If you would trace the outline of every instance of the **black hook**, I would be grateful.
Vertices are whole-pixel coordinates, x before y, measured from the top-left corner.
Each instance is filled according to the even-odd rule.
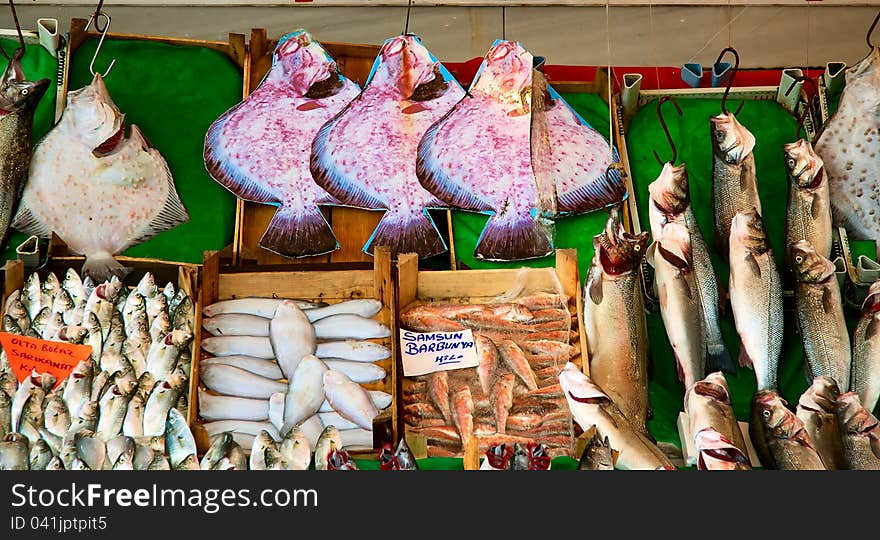
[[[795,138],[800,137],[800,132],[803,126],[807,112],[809,108],[812,98],[818,91],[818,87],[816,81],[813,79],[802,75],[798,75],[793,77],[794,80],[785,93],[785,96],[788,96],[794,88],[798,82],[803,82],[812,88],[812,93],[807,95],[807,99],[806,104],[802,112],[796,116],[798,121],[796,128]]]
[[[412,6],[412,0],[408,0],[406,15],[404,31],[402,35],[409,35],[409,27],[410,17]]]
[[[99,24],[99,16],[103,13],[101,12],[104,0],[99,0],[95,10],[91,18],[94,20],[94,25],[97,32],[102,34],[106,33],[107,27],[109,24],[109,17],[108,17],[104,27],[105,28],[101,28]]]
[[[657,107],[657,114],[662,128],[672,151],[672,157],[668,162],[674,165],[677,158],[677,149],[669,131],[666,123],[662,114],[662,104],[668,101],[672,102],[676,109],[679,116],[682,116],[682,112],[677,102],[670,96],[663,96],[658,100]],[[656,150],[654,150],[653,153],[655,158],[660,165],[665,164],[660,158]]]
[[[874,47],[871,41],[871,36],[874,30],[880,21],[880,11],[878,13],[873,21],[867,32],[866,37],[866,41],[869,49],[873,49]]]
[[[19,58],[24,55],[25,47],[25,43],[21,27],[13,0],[9,0],[9,4],[19,40],[21,55],[17,50],[12,56]],[[0,51],[7,60],[12,61],[12,59],[1,46]]]
[[[729,52],[733,54],[735,58],[735,63],[732,69],[726,85],[721,104],[721,109],[724,114],[730,114],[726,107],[726,101],[734,81],[735,76],[738,72],[740,61],[739,55],[735,48],[731,47],[728,47],[722,50],[715,62],[715,65],[719,63],[725,54]],[[739,114],[744,104],[742,101],[734,114]]]

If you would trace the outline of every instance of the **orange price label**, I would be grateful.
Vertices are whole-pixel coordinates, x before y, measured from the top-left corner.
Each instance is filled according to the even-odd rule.
[[[92,350],[92,346],[45,340],[7,333],[0,331],[0,344],[5,352],[9,363],[19,382],[23,381],[33,371],[49,373],[56,377],[58,385],[67,377],[79,362],[90,357]]]

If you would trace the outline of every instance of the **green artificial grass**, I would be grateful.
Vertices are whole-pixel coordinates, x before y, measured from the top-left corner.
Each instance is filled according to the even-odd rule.
[[[536,267],[549,267],[555,265],[555,255],[526,261],[498,262],[483,261],[474,257],[474,251],[482,231],[490,216],[471,212],[452,211],[454,242],[457,262],[464,268],[518,268],[523,266]],[[593,257],[592,238],[603,230],[609,214],[603,210],[592,213],[564,218],[556,222],[556,228],[554,246],[558,248],[576,248],[578,255],[578,265],[580,276],[584,277]],[[579,93],[567,93],[562,96],[586,121],[608,139],[610,130],[608,105],[597,94]]]
[[[95,64],[95,69],[104,72],[112,59],[118,60],[104,82],[118,108],[126,115],[126,124],[137,124],[150,143],[160,151],[171,169],[178,192],[190,216],[189,221],[125,252],[127,256],[196,263],[202,263],[204,250],[221,250],[233,240],[236,198],[208,175],[203,162],[203,147],[205,134],[213,121],[241,99],[243,79],[239,68],[224,54],[207,48],[188,46],[176,46],[153,42],[113,40],[107,39]],[[89,84],[92,78],[89,68],[97,43],[97,39],[90,39],[77,50],[72,59],[69,89],[73,91]]]
[[[50,79],[51,83],[35,111],[33,133],[33,140],[35,144],[54,124],[55,104],[57,93],[56,77],[57,61],[45,48],[37,44],[28,44],[22,60],[22,65],[25,75],[29,80]],[[13,230],[10,234],[8,242],[3,254],[3,260],[16,259],[15,248],[27,239],[27,235]],[[0,46],[11,56],[13,51],[18,47],[18,40],[5,38],[0,40]],[[4,71],[8,64],[8,60],[0,54],[0,64]]]
[[[782,145],[794,139],[795,120],[775,101],[747,101],[737,119],[756,136],[755,156],[759,191],[765,224],[780,270],[784,289],[791,289],[791,275],[782,265],[787,197],[787,180],[783,160]],[[689,177],[692,206],[700,229],[707,242],[722,291],[726,293],[730,266],[715,253],[713,244],[712,163],[709,117],[720,112],[720,99],[679,99],[683,117],[678,117],[672,107],[664,110],[664,116],[679,153],[677,164],[686,163]],[[680,445],[676,424],[677,415],[683,408],[684,387],[678,380],[673,354],[659,312],[648,314],[648,330],[651,347],[652,369],[649,388],[653,416],[648,428],[658,441]],[[631,119],[627,136],[627,144],[640,220],[647,229],[648,184],[658,177],[661,167],[652,156],[652,150],[657,150],[661,157],[669,157],[671,153],[656,114],[656,102],[650,102]],[[785,310],[785,335],[779,369],[779,387],[781,395],[793,406],[807,386],[804,369],[804,357],[801,339],[797,332],[794,311]],[[736,375],[727,375],[734,411],[739,420],[748,421],[751,398],[756,389],[755,375],[751,369],[741,367]],[[722,315],[722,332],[732,356],[736,359],[740,346],[732,315],[729,308]],[[848,323],[852,325],[855,313],[847,312]],[[728,105],[733,111],[739,104],[731,100]]]

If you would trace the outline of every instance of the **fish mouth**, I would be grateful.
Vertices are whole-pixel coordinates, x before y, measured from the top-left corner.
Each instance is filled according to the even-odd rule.
[[[723,403],[730,404],[730,399],[729,392],[722,385],[710,382],[703,380],[705,381],[698,381],[695,385],[694,390],[697,395],[710,398]]]
[[[106,157],[112,154],[116,151],[124,137],[125,131],[125,126],[123,122],[116,132],[107,139],[91,151],[93,155],[98,158]]]
[[[597,396],[579,397],[574,395],[571,391],[567,391],[568,396],[574,401],[580,403],[598,405],[602,406],[609,405],[611,402],[610,398],[606,396]]]
[[[880,311],[880,279],[871,285],[869,289],[866,297],[862,305],[862,312],[866,315]]]
[[[329,75],[324,79],[317,81],[312,84],[303,96],[309,99],[323,99],[337,94],[343,88],[344,84],[343,78],[338,72],[335,64],[328,69]]]

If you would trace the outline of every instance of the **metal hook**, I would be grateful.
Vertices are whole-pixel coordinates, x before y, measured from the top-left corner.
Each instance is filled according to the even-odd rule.
[[[412,0],[408,0],[407,7],[405,23],[405,26],[403,34],[404,36],[409,35],[409,27],[410,17],[412,6]]]
[[[19,20],[17,16],[17,12],[13,0],[9,0],[9,4],[19,40],[20,44],[19,50],[18,50],[13,53],[13,57],[19,58],[24,55],[25,47],[25,43]],[[14,59],[8,55],[4,49],[0,46],[0,50],[5,58],[11,62]]]
[[[867,32],[866,37],[866,41],[869,48],[873,50],[874,46],[871,41],[871,36],[874,30],[880,21],[880,11],[878,13],[873,21]]]
[[[662,104],[668,101],[672,102],[676,109],[679,116],[682,116],[682,112],[677,102],[670,96],[663,96],[658,100],[657,109],[657,114],[662,128],[672,151],[672,157],[669,161],[669,163],[674,165],[677,158],[677,149],[669,131],[662,113]],[[655,158],[660,165],[664,165],[664,161],[661,160],[656,150],[654,150],[653,153]]]
[[[806,104],[802,112],[796,116],[798,121],[796,128],[796,132],[795,137],[800,137],[800,132],[803,127],[807,112],[809,108],[811,99],[818,91],[818,87],[816,81],[803,75],[798,75],[793,77],[793,81],[785,93],[785,96],[788,96],[799,81],[805,83],[812,88],[813,92],[812,94],[808,94]]]
[[[98,18],[103,15],[105,18],[105,24],[103,30],[100,31],[100,38],[94,54],[89,66],[90,71],[93,76],[97,74],[94,68],[95,61],[101,50],[111,22],[110,16],[105,13],[102,12],[96,13],[91,16],[85,28],[86,33],[93,22],[94,22],[96,30],[99,27],[98,22]],[[115,65],[116,59],[113,59],[105,72],[100,75],[105,79]]]
[[[721,107],[723,114],[730,114],[726,107],[726,101],[739,68],[740,60],[738,53],[734,47],[728,47],[722,50],[715,62],[715,65],[719,63],[725,54],[729,52],[733,54],[735,58],[735,63],[732,69],[722,98]],[[744,104],[742,101],[735,114],[739,114]]]

